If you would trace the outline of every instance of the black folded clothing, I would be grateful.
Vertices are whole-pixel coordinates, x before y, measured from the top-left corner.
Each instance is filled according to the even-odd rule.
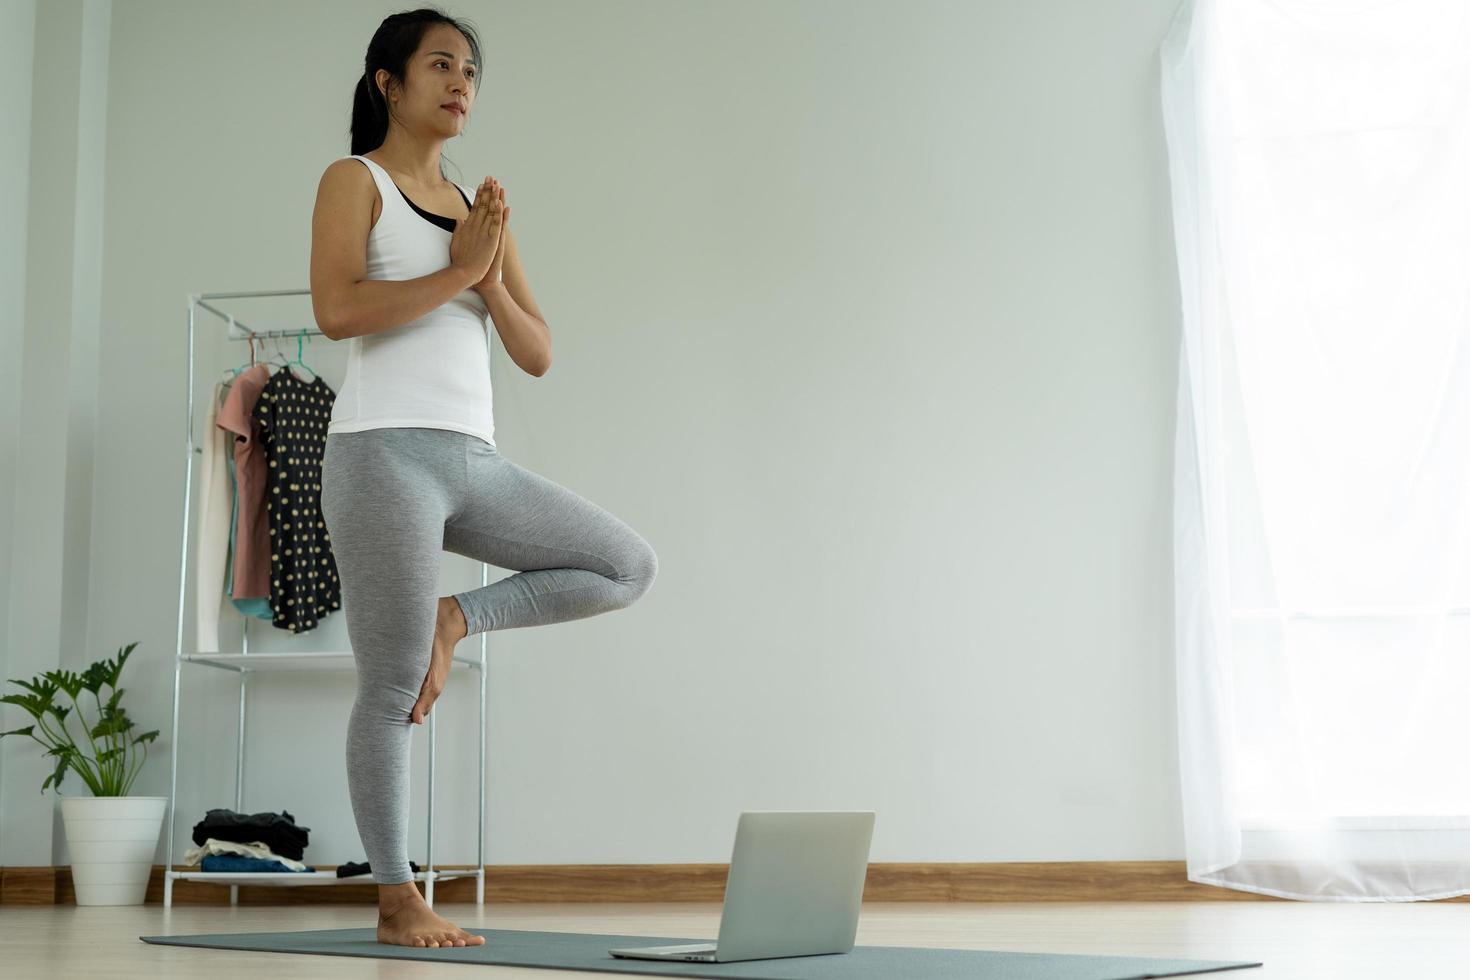
[[[338,867],[335,874],[340,878],[370,873],[370,864],[366,862],[349,862]],[[409,861],[413,873],[417,874],[421,868],[415,862]]]
[[[262,842],[277,855],[298,861],[302,860],[309,836],[310,828],[297,826],[291,814],[284,810],[279,814],[267,812],[246,815],[227,809],[209,809],[205,818],[194,826],[192,837],[194,844],[202,846],[208,838],[238,843]]]

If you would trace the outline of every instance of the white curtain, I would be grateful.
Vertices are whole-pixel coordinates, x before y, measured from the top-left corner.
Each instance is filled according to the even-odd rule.
[[[1470,4],[1462,0],[1185,0],[1161,49],[1162,89],[1182,311],[1175,475],[1175,585],[1179,730],[1188,876],[1193,881],[1286,898],[1319,901],[1415,901],[1470,894],[1470,264]]]

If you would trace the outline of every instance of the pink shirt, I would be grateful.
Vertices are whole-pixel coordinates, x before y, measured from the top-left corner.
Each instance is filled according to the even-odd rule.
[[[238,494],[238,511],[234,553],[232,597],[238,599],[270,597],[271,559],[268,516],[266,506],[267,463],[258,438],[258,423],[253,420],[252,413],[261,392],[272,375],[266,364],[257,364],[240,372],[233,382],[218,412],[216,426],[234,434],[234,453]]]

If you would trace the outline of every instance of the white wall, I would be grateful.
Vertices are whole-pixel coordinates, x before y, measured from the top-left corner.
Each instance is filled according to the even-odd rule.
[[[0,514],[5,514],[4,653],[0,660],[7,695],[25,693],[9,679],[25,679],[55,668],[81,671],[95,658],[91,599],[99,566],[93,562],[93,521],[110,519],[106,511],[97,512],[93,494],[110,476],[95,469],[99,403],[99,352],[110,322],[102,307],[104,189],[111,4],[106,0],[50,0],[42,4],[8,2],[0,12],[4,25],[4,84],[20,98],[7,99],[7,132],[20,135],[0,148],[0,177],[22,192],[7,202],[4,218],[3,318],[4,452],[0,466]],[[52,864],[53,841],[62,840],[59,811],[52,796],[37,793],[56,763],[28,736],[14,736],[0,742],[5,790],[0,802],[0,864]],[[34,723],[20,707],[5,705],[3,728],[11,731]],[[85,795],[85,784],[71,773],[61,785],[70,794]],[[85,739],[74,715],[69,721],[74,739]],[[58,691],[58,703],[71,708],[70,698]]]
[[[634,607],[591,619],[490,634],[488,863],[725,862],[741,809],[874,808],[874,862],[1181,859],[1171,628],[1170,483],[1178,311],[1158,97],[1157,48],[1177,0],[853,3],[842,0],[705,4],[592,1],[449,6],[480,28],[488,72],[465,136],[449,144],[450,176],[503,181],[531,284],[554,335],[554,365],[543,379],[523,375],[495,348],[496,439],[505,456],[603,505],[643,534],[660,555],[657,584]],[[314,190],[325,165],[346,154],[350,96],[378,20],[411,4],[133,1],[112,13],[91,589],[85,600],[89,662],[142,640],[123,678],[139,727],[165,730],[133,793],[166,794],[184,461],[186,293],[306,287]],[[346,797],[344,738],[354,679],[349,673],[253,679],[244,810],[288,810],[312,831],[307,863],[364,860]],[[184,670],[175,861],[207,808],[234,805],[235,681],[192,665]],[[475,675],[456,671],[438,706],[437,862],[475,860]],[[249,354],[202,317],[195,433],[214,377]],[[348,648],[340,614],[302,638],[253,624],[251,649]],[[411,859],[423,863],[427,729],[416,730]],[[10,864],[64,863],[62,835],[6,842]],[[240,315],[311,322],[304,300],[236,304]],[[318,340],[306,360],[339,387],[346,346]],[[479,583],[475,563],[446,554],[442,594]],[[33,140],[67,121],[37,113]]]
[[[31,80],[36,11],[34,0],[0,0],[0,21],[9,26],[0,35],[0,84],[10,97],[0,101],[0,125],[12,138],[0,142],[0,175],[11,192],[0,196],[0,343],[11,356],[0,356],[0,559],[0,610],[6,614],[0,635],[0,681],[31,668],[36,661],[12,652],[21,636],[13,615],[13,530],[17,488],[21,398],[22,356],[25,347],[26,261],[31,115]],[[27,820],[24,837],[34,841],[33,852],[49,847],[49,827],[39,806],[23,817],[11,811],[6,774],[21,767],[18,779],[31,779],[44,765],[18,737],[0,740],[0,865],[6,864],[10,830],[19,818]],[[21,709],[0,710],[0,731],[23,727]],[[3,682],[6,695],[23,693],[21,689]]]

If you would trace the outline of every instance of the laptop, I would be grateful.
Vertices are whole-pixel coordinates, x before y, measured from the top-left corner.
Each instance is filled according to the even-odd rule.
[[[721,962],[849,952],[854,944],[875,817],[875,811],[746,811],[739,817],[716,942],[608,950],[616,958]]]

